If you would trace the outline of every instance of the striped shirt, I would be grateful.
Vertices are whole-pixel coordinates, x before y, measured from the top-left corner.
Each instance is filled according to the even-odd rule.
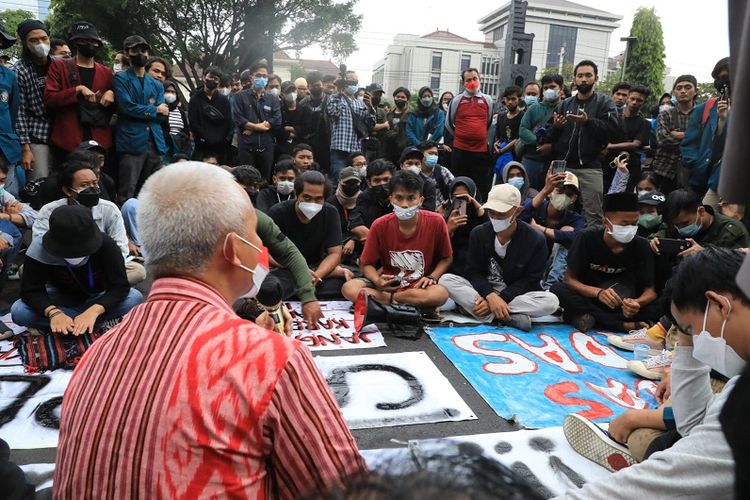
[[[169,112],[168,118],[169,128],[170,134],[176,134],[185,130],[185,126],[180,109],[175,108]]]
[[[331,487],[345,477],[367,470],[334,399],[307,349],[298,342],[263,329],[237,317],[221,295],[206,284],[183,278],[161,278],[154,283],[147,302],[133,309],[119,326],[109,331],[89,349],[75,371],[63,401],[53,496],[58,499],[103,498],[292,498]]]

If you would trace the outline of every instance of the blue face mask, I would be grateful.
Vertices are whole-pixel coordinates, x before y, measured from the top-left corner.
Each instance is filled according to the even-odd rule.
[[[538,103],[538,96],[528,95],[523,97],[523,99],[527,106],[530,106]]]
[[[347,93],[352,96],[356,94],[359,88],[358,85],[350,85],[346,87],[346,89]]]
[[[677,98],[675,96],[671,96],[670,100],[673,106],[676,106],[678,102]]]
[[[698,224],[697,222],[701,214],[698,214],[696,218],[696,222],[687,226],[677,229],[680,236],[688,238],[695,236],[702,228],[702,224]]]
[[[257,77],[259,78],[254,78],[253,82],[255,87],[258,88],[264,88],[267,86],[268,82],[268,78],[264,77]]]
[[[424,160],[425,165],[430,168],[434,168],[437,165],[438,161],[438,155],[428,154],[430,155],[425,155]]]
[[[509,184],[515,187],[520,191],[523,187],[525,183],[525,179],[522,177],[513,177],[515,178],[510,178],[507,180],[507,184]]]

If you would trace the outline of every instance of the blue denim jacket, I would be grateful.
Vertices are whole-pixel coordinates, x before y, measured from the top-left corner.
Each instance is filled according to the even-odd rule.
[[[0,65],[0,150],[12,167],[21,162],[21,148],[18,136],[15,131],[16,122],[20,103],[19,89],[15,74],[9,69]]]
[[[157,114],[156,110],[159,105],[164,103],[164,90],[162,84],[147,74],[144,75],[143,85],[132,69],[116,74],[113,84],[118,108],[118,118],[115,139],[117,152],[138,155],[148,152],[149,133],[151,134],[156,148],[161,154],[165,154],[167,150],[162,131],[161,122],[167,120],[166,116]]]

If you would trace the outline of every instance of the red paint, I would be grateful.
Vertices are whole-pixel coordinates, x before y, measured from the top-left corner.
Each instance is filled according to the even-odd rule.
[[[626,468],[630,465],[621,454],[617,453],[613,453],[607,457],[607,461],[612,468],[616,471]]]
[[[557,352],[553,351],[548,351],[543,354],[547,357],[558,363],[562,363],[563,359]]]
[[[578,393],[580,389],[577,383],[570,381],[565,381],[547,386],[544,392],[545,396],[552,401],[558,404],[568,406],[581,406],[588,407],[588,409],[576,412],[578,414],[590,420],[596,420],[610,417],[614,415],[612,410],[600,402],[568,396],[569,393]]]
[[[586,349],[587,347],[588,351],[595,355],[600,356],[604,356],[605,352],[596,345],[593,341],[589,340],[586,344]]]

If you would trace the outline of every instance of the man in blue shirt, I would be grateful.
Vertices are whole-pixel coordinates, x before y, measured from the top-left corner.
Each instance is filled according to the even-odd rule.
[[[161,124],[169,116],[169,108],[164,99],[163,85],[145,72],[145,68],[151,49],[147,42],[140,36],[135,35],[125,38],[123,45],[132,65],[127,71],[119,72],[114,79],[114,87],[118,109],[118,119],[116,135],[116,149],[120,156],[118,194],[119,202],[123,203],[136,195],[138,190],[149,176],[159,167],[166,150]]]
[[[21,148],[18,137],[15,131],[20,102],[19,89],[15,73],[4,65],[0,65],[0,151],[2,155],[1,161],[8,165],[10,171],[14,173],[14,167],[21,162]],[[10,47],[15,43],[16,39],[5,32],[4,26],[0,25],[0,49],[5,49]],[[6,189],[17,195],[20,187],[13,185],[15,176],[11,175]]]

